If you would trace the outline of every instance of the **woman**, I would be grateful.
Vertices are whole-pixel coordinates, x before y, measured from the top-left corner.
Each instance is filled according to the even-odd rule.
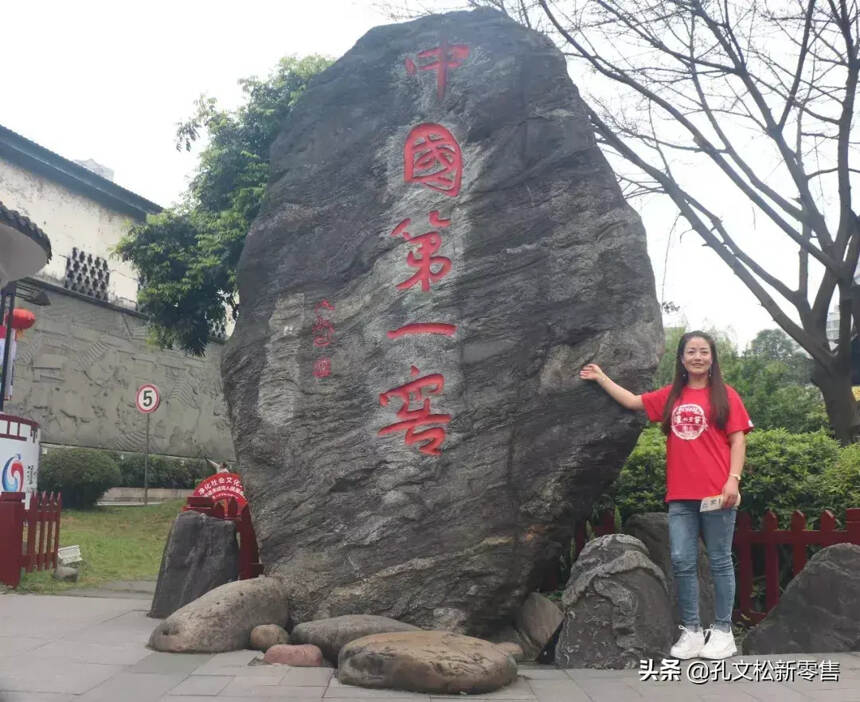
[[[582,379],[594,381],[617,402],[628,409],[645,411],[651,421],[659,421],[667,438],[667,494],[671,558],[681,617],[681,636],[671,650],[672,657],[683,659],[698,657],[720,659],[734,655],[737,651],[731,628],[731,619],[735,590],[735,579],[731,551],[741,475],[745,456],[745,434],[754,427],[737,392],[722,381],[714,340],[700,330],[683,334],[678,345],[673,383],[654,392],[636,395],[615,383],[595,364],[586,364],[579,375]],[[699,618],[697,560],[700,533],[706,546],[715,590],[715,622],[706,641]],[[717,495],[721,497],[721,508],[710,511],[700,511],[702,499]]]

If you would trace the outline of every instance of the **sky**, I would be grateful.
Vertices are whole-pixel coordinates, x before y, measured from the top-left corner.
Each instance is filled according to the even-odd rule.
[[[237,107],[242,95],[236,81],[252,75],[266,76],[282,56],[320,54],[334,58],[341,56],[371,27],[392,22],[374,0],[245,0],[241,3],[208,0],[153,0],[144,4],[80,0],[76,3],[30,0],[3,6],[4,37],[0,44],[3,87],[0,97],[0,124],[72,160],[92,159],[114,170],[114,182],[165,207],[177,202],[196,166],[196,155],[175,150],[175,125],[192,114],[196,98],[204,92],[226,107]],[[764,309],[718,258],[692,233],[682,235],[683,227],[672,232],[673,210],[666,202],[632,202],[644,220],[658,297],[679,304],[683,312],[665,321],[727,331],[742,349],[759,329],[776,327]],[[760,240],[757,248],[767,257],[768,243]]]

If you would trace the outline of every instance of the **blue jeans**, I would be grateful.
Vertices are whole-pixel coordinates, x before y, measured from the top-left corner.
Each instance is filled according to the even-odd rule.
[[[730,631],[735,592],[735,576],[731,550],[737,509],[733,508],[699,512],[700,500],[669,501],[669,538],[671,559],[682,624],[690,629],[700,627],[698,592],[698,540],[701,532],[707,552],[715,593],[715,628],[725,631]]]

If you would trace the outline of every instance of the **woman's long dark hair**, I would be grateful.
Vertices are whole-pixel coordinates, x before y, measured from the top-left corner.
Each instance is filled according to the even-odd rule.
[[[683,355],[687,342],[694,338],[702,338],[709,344],[711,353],[712,363],[709,373],[709,383],[710,415],[707,421],[712,421],[721,429],[725,428],[729,412],[728,396],[725,384],[721,374],[715,342],[709,334],[697,330],[685,333],[680,339],[676,353],[674,378],[669,395],[664,408],[661,426],[662,432],[668,436],[671,428],[671,418],[675,405],[688,381],[688,374],[683,365]]]

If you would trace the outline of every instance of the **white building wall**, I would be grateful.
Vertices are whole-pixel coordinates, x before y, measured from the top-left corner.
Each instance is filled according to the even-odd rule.
[[[66,261],[74,246],[107,260],[110,272],[109,301],[134,309],[137,297],[137,276],[131,265],[111,255],[111,250],[136,222],[131,216],[113,210],[60,184],[24,169],[0,156],[0,201],[29,218],[50,236],[54,258],[37,276],[62,284],[65,276]]]

